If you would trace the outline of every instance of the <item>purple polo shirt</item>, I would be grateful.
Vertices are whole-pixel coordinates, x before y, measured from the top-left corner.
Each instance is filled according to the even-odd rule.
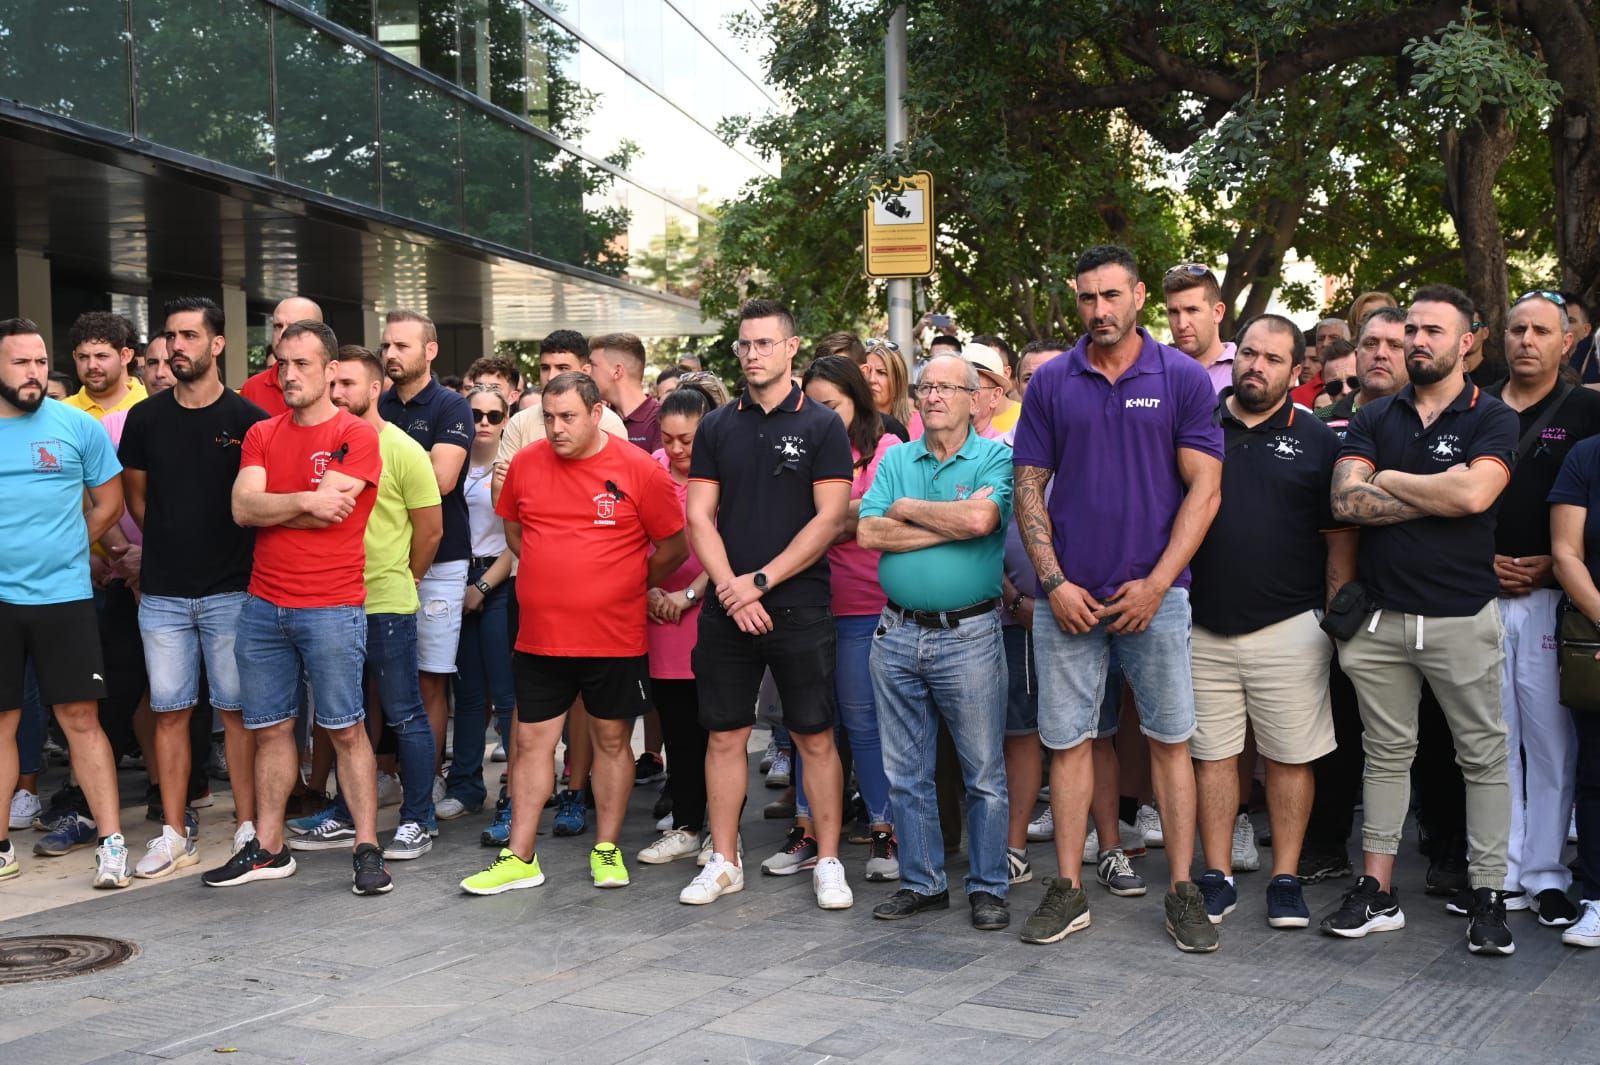
[[[1175,516],[1187,491],[1178,471],[1176,453],[1182,447],[1223,459],[1222,430],[1215,420],[1216,396],[1208,371],[1183,352],[1157,342],[1141,326],[1142,350],[1133,365],[1113,384],[1087,362],[1087,335],[1068,353],[1043,365],[1030,381],[1016,433],[1014,464],[1055,470],[1048,509],[1052,519],[1054,547],[1065,577],[1097,598],[1108,598],[1126,581],[1148,577],[1167,546]],[[1175,586],[1188,587],[1190,576],[1186,567]]]

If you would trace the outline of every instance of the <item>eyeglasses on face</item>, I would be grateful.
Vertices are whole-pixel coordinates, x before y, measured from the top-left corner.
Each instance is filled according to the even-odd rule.
[[[472,419],[475,425],[486,421],[491,425],[498,425],[502,423],[506,416],[504,412],[499,410],[472,410]]]
[[[1334,379],[1326,381],[1322,390],[1331,397],[1338,397],[1348,390],[1353,392],[1359,388],[1360,382],[1358,376],[1349,376],[1342,379]]]
[[[792,338],[760,338],[752,341],[740,339],[732,342],[731,349],[736,356],[743,357],[749,354],[753,350],[757,356],[765,356],[771,353],[777,345],[781,344]]]
[[[973,394],[977,389],[946,383],[920,383],[911,389],[913,396],[920,399],[934,394],[943,399],[948,399],[959,393]]]

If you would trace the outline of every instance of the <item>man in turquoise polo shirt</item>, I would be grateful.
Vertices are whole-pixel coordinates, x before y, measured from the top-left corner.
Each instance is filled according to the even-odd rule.
[[[896,812],[902,887],[872,911],[876,918],[892,920],[950,906],[934,776],[939,717],[945,719],[960,756],[967,794],[970,858],[966,884],[973,926],[996,931],[1009,925],[1007,859],[1008,800],[1003,752],[1007,673],[996,602],[1002,587],[1004,532],[1011,513],[1012,476],[1010,451],[1003,443],[978,437],[970,428],[972,397],[980,385],[976,368],[959,357],[941,356],[928,362],[914,391],[925,428],[923,439],[887,452],[861,505],[857,538],[862,547],[881,552],[878,577],[889,599],[876,632],[870,663],[892,805]]]

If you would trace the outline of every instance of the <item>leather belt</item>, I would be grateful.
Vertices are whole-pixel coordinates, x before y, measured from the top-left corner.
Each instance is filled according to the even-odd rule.
[[[474,568],[489,568],[498,560],[499,556],[475,556],[470,559],[470,566]]]
[[[888,608],[921,627],[937,629],[953,629],[958,627],[960,621],[978,617],[995,610],[995,601],[990,599],[957,609],[942,611],[929,611],[911,610],[900,606],[891,600],[887,604]]]

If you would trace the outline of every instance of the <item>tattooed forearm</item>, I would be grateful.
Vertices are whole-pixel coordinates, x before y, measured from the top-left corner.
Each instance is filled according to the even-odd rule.
[[[1386,525],[1402,523],[1426,516],[1424,511],[1400,500],[1370,483],[1373,470],[1366,463],[1354,460],[1344,460],[1337,464],[1332,475],[1331,498],[1332,513],[1337,519],[1364,525]]]
[[[1045,499],[1045,489],[1053,475],[1053,470],[1018,465],[1015,469],[1014,485],[1015,489],[1014,509],[1021,541],[1043,587],[1048,591],[1065,580],[1054,551],[1052,526]]]

